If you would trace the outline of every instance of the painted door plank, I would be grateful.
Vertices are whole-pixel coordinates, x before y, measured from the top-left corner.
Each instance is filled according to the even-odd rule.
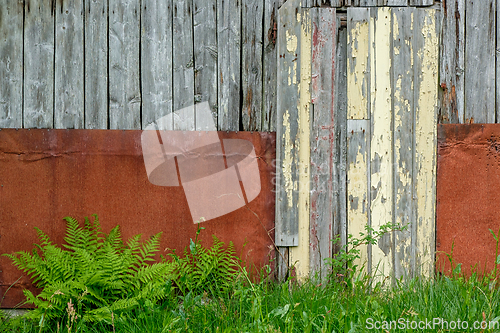
[[[440,84],[442,91],[440,113],[438,118],[440,123],[464,123],[464,110],[465,106],[464,99],[465,78],[464,74],[465,64],[465,0],[454,0],[452,1],[443,1],[442,6],[443,24],[441,40],[440,75]]]
[[[369,225],[369,212],[370,206],[369,179],[370,161],[369,152],[370,120],[347,119],[347,199],[347,230],[348,238],[354,237],[360,239],[362,233],[366,234],[365,226]],[[368,246],[364,244],[358,247],[360,258],[355,262],[361,270],[362,267],[367,268],[369,259],[368,252]]]
[[[227,130],[236,131],[240,129],[240,116],[240,62],[241,14],[241,4],[240,0],[218,0],[217,4],[218,46],[218,115],[218,129],[223,131]]]
[[[465,121],[473,123],[495,123],[495,98],[495,59],[496,55],[495,46],[496,41],[494,24],[496,15],[496,0],[490,0],[479,1],[467,0],[465,13],[466,15],[465,24],[466,38],[467,42],[465,46],[465,62],[467,65],[465,68]]]
[[[301,23],[297,18],[300,8],[300,0],[287,0],[279,10],[278,19],[279,25],[277,41],[278,55],[278,62],[277,81],[278,85],[277,96],[276,154],[277,158],[276,173],[276,219],[275,240],[276,246],[295,246],[299,245],[298,214],[298,194],[299,168],[297,164],[298,154],[297,138],[298,134],[299,96],[297,88],[300,80],[300,69],[301,54],[300,50],[301,40]]]
[[[196,130],[207,130],[213,127],[217,122],[217,45],[217,28],[216,24],[217,10],[217,0],[194,0],[194,13],[193,17],[194,35],[194,69],[195,73],[194,82],[194,95],[195,103],[208,102],[212,119],[205,117],[196,117]],[[199,110],[196,109],[197,115]]]
[[[141,14],[141,76],[142,98],[142,117],[141,121],[143,130],[150,124],[163,117],[167,117],[168,120],[164,119],[164,123],[169,123],[173,129],[172,106],[173,92],[172,88],[173,84],[172,59],[172,0],[156,0],[142,3]]]
[[[0,93],[0,128],[23,128],[22,110],[23,106],[23,4],[16,0],[9,0],[0,7]]]
[[[413,210],[413,196],[414,192],[413,179],[413,156],[414,152],[413,141],[413,112],[413,69],[414,57],[413,46],[413,26],[415,8],[411,7],[392,9],[393,30],[392,39],[393,46],[392,55],[393,112],[394,130],[394,144],[393,148],[394,160],[394,215],[393,222],[408,227],[403,231],[395,231],[393,236],[394,244],[394,271],[396,279],[412,277],[414,264],[412,259],[411,246],[411,225],[414,221]]]
[[[263,103],[264,107],[262,114],[262,131],[276,131],[276,118],[277,98],[276,94],[277,78],[277,46],[276,48],[278,24],[277,19],[278,13],[278,9],[284,2],[284,0],[265,0],[264,9],[264,54],[263,75],[264,79],[263,84],[264,99]]]
[[[332,249],[334,208],[336,207],[334,194],[335,172],[334,162],[336,151],[335,124],[336,120],[335,79],[337,21],[335,9],[327,8],[314,8],[309,11],[311,16],[313,42],[312,47],[311,99],[312,103],[311,117],[310,156],[311,179],[310,200],[310,266],[312,271],[320,273],[321,280],[328,276],[328,268],[324,259],[331,257]]]
[[[132,0],[125,1],[119,0],[109,0],[109,7],[109,123],[109,129],[141,129],[141,119],[140,115],[141,107],[139,68],[140,30],[140,11],[139,2]]]
[[[98,0],[85,0],[85,78],[85,129],[108,129],[108,5],[107,1],[102,2]]]
[[[414,80],[415,104],[415,140],[414,173],[416,189],[416,234],[415,241],[416,275],[432,276],[434,272],[435,238],[436,158],[437,134],[437,115],[438,93],[437,89],[438,79],[439,31],[438,14],[435,8],[415,11],[415,31],[414,44],[415,76]]]
[[[56,2],[56,27],[55,38],[56,42],[55,51],[55,82],[54,127],[64,129],[79,129],[84,128],[84,31],[84,9],[82,0],[76,0],[68,2]]]
[[[54,88],[54,12],[53,1],[49,0],[29,1],[25,1],[24,42],[24,116],[23,124],[25,128],[53,128]]]
[[[371,218],[371,227],[378,232],[380,226],[392,221],[393,215],[393,182],[392,153],[392,117],[391,106],[392,94],[390,72],[391,74],[391,9],[387,8],[372,9],[372,15],[370,19],[371,72],[371,132],[370,155],[371,162],[370,166],[371,174],[370,182]],[[373,245],[371,249],[371,266],[373,276],[383,278],[390,275],[393,260],[392,235],[388,233],[380,237],[377,244]]]
[[[262,80],[263,32],[262,21],[264,13],[264,0],[242,0],[242,87],[241,87],[243,95],[241,115],[243,130],[250,131],[258,131],[261,129],[262,115]]]
[[[370,13],[368,8],[348,8],[347,13],[347,25],[348,39],[347,43],[352,46],[347,48],[347,80],[348,108],[347,115],[348,119],[369,119],[370,64],[369,55],[369,23]]]
[[[177,1],[173,1],[173,112],[181,110],[185,116],[181,119],[174,114],[174,130],[194,131],[196,127],[195,120],[194,95],[194,60],[192,15],[193,11],[193,0],[181,0]]]

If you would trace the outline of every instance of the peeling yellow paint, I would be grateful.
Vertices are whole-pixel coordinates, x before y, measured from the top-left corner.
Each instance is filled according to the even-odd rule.
[[[423,48],[418,51],[418,59],[422,70],[418,75],[420,80],[418,100],[416,106],[416,124],[415,128],[416,142],[416,161],[418,173],[416,179],[417,213],[417,237],[416,246],[417,259],[420,264],[421,274],[425,276],[431,276],[434,272],[435,210],[436,151],[436,140],[438,93],[438,50],[439,44],[436,21],[436,12],[433,8],[425,11],[422,31],[424,43]]]
[[[302,281],[308,277],[310,272],[309,253],[309,235],[310,197],[309,193],[310,187],[310,171],[309,167],[310,161],[310,118],[309,118],[311,94],[310,95],[311,72],[311,65],[312,61],[311,56],[311,34],[312,30],[309,12],[307,10],[302,13],[302,22],[300,52],[301,56],[300,63],[300,81],[298,86],[299,100],[299,116],[298,118],[299,128],[296,147],[298,152],[299,184],[298,188],[299,192],[299,205],[298,209],[299,233],[299,246],[290,248],[290,262],[295,265],[296,273],[299,280]]]
[[[367,75],[368,71],[369,55],[369,39],[367,38],[369,34],[369,23],[366,21],[355,22],[353,29],[348,34],[348,43],[351,47],[351,58],[347,62],[347,84],[348,102],[347,119],[368,119],[368,79]]]
[[[295,54],[297,49],[297,36],[290,34],[288,30],[286,30],[286,31],[287,51],[290,53]]]
[[[391,124],[392,118],[391,101],[392,97],[391,84],[391,47],[391,8],[378,8],[376,23],[371,17],[370,24],[375,26],[369,28],[373,43],[371,43],[372,51],[371,92],[371,114],[372,126],[371,149],[371,194],[371,227],[378,231],[382,225],[392,221],[393,199],[392,136]],[[380,242],[372,246],[372,273],[378,279],[382,279],[392,273],[392,246],[386,246],[384,251],[384,244]]]

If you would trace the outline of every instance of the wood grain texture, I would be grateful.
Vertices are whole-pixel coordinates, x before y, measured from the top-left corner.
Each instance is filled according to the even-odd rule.
[[[310,268],[313,272],[318,273],[321,279],[326,279],[329,270],[324,259],[332,257],[332,248],[334,211],[336,207],[334,189],[336,175],[334,161],[337,151],[335,133],[336,112],[335,89],[336,70],[337,21],[335,9],[325,8],[314,8],[309,11],[311,19],[313,41],[312,45],[311,94],[312,107],[311,112],[310,157],[310,173],[311,177],[310,200]]]
[[[276,155],[277,157],[276,174],[276,218],[275,243],[279,246],[295,246],[299,244],[298,233],[298,190],[299,168],[297,164],[298,156],[298,148],[295,143],[298,134],[299,96],[297,87],[300,81],[300,67],[301,23],[297,19],[297,13],[300,8],[300,0],[287,0],[279,10],[279,25],[277,41],[278,52],[277,103]]]
[[[227,130],[236,131],[240,129],[240,55],[241,50],[240,46],[241,30],[241,0],[218,0],[217,4],[218,46],[218,123],[218,129],[223,131]]]
[[[413,172],[414,140],[413,121],[414,107],[413,76],[414,72],[413,67],[414,59],[413,40],[414,36],[413,24],[415,8],[407,7],[392,10],[393,29],[392,34],[392,68],[394,140],[393,144],[394,174],[394,216],[392,221],[408,228],[403,231],[397,231],[393,233],[394,269],[395,278],[409,277],[413,276],[414,262],[412,255],[411,232],[411,225],[415,220],[413,213],[413,199],[414,191]]]
[[[142,129],[144,129],[151,123],[162,117],[169,117],[171,126],[173,126],[172,109],[173,90],[172,53],[172,33],[173,29],[172,20],[172,0],[158,0],[142,2],[141,19],[141,75],[142,97]]]
[[[185,111],[188,116],[187,110],[189,109],[192,115],[188,117],[181,119],[174,114],[174,130],[187,130],[185,131],[195,130],[194,86],[194,65],[193,22],[192,18],[193,8],[193,0],[181,0],[177,1],[173,1],[173,94],[173,112],[184,109],[183,114]]]
[[[264,7],[264,32],[263,83],[263,101],[262,120],[261,131],[276,131],[276,118],[277,98],[276,94],[277,78],[277,46],[276,48],[278,24],[277,19],[278,13],[278,9],[284,2],[284,0],[265,0]]]
[[[334,121],[335,131],[335,145],[336,149],[334,157],[335,174],[334,193],[334,202],[336,206],[334,210],[334,217],[333,236],[340,235],[340,243],[333,245],[333,253],[338,253],[341,248],[347,243],[347,155],[347,59],[347,27],[341,27],[340,19],[337,15],[337,25],[338,31],[337,38],[335,70],[335,117]]]
[[[371,226],[374,230],[378,231],[382,225],[392,221],[393,217],[393,169],[392,142],[393,138],[392,127],[392,113],[391,64],[391,9],[387,8],[372,9],[372,15],[370,19],[371,71],[371,132],[370,155],[371,163],[370,194]],[[389,232],[380,237],[377,243],[371,247],[371,265],[373,275],[381,279],[391,274],[393,258],[392,243],[392,236]]]
[[[347,12],[347,26],[348,38],[347,43],[352,46],[347,48],[347,80],[348,108],[347,115],[348,119],[369,119],[370,66],[369,37],[369,29],[370,11],[366,8],[349,8]]]
[[[140,39],[140,9],[139,2],[135,0],[109,0],[109,129],[141,129],[141,119],[140,112],[141,106],[139,61]]]
[[[74,129],[84,128],[84,14],[83,0],[76,0],[68,2],[56,2],[56,25],[55,38],[56,42],[55,49],[55,73],[54,94],[55,98],[54,109],[54,127],[64,129]]]
[[[410,6],[430,6],[434,4],[434,0],[410,0]]]
[[[408,4],[408,0],[387,0],[387,6],[407,6]]]
[[[108,18],[108,5],[107,1],[91,0],[85,0],[85,83],[85,129],[108,129]]]
[[[25,2],[24,43],[24,106],[23,123],[25,128],[53,128],[54,88],[54,9],[52,0],[29,0]]]
[[[414,84],[415,98],[415,140],[414,175],[416,190],[416,231],[412,230],[416,236],[414,241],[415,275],[430,276],[434,275],[435,241],[436,167],[437,125],[438,85],[439,29],[439,15],[435,9],[416,10],[414,24],[414,29],[419,32],[414,34],[415,70]]]
[[[23,124],[23,42],[23,4],[15,0],[7,0],[0,8],[0,128],[22,128]]]
[[[196,117],[196,130],[204,130],[210,128],[217,123],[217,100],[218,96],[217,63],[217,0],[194,0],[194,13],[193,17],[194,35],[194,95],[195,103],[204,102],[208,102],[213,120],[207,119],[208,123],[204,122],[205,117]]]
[[[242,106],[242,114],[241,118],[243,130],[250,131],[257,131],[261,130],[262,116],[262,82],[263,78],[262,74],[263,40],[263,26],[262,21],[264,14],[264,0],[242,0],[242,85],[241,87],[243,95]]]
[[[440,85],[442,89],[441,105],[438,119],[440,123],[464,123],[465,97],[465,74],[464,76],[465,67],[465,0],[443,0],[442,5],[443,25],[442,29],[440,57]]]
[[[495,35],[496,1],[492,0],[476,1],[478,0],[466,0],[466,10],[465,29],[466,33],[465,58],[466,67],[465,68],[465,121],[472,123],[495,123],[495,105],[495,60],[496,56],[495,47],[496,39]]]
[[[347,217],[347,233],[356,239],[361,239],[361,233],[366,234],[365,226],[369,225],[370,198],[369,187],[370,154],[369,153],[370,129],[370,120],[359,120],[347,119]],[[368,246],[366,244],[358,246],[360,258],[354,262],[361,267],[368,267],[369,259]]]

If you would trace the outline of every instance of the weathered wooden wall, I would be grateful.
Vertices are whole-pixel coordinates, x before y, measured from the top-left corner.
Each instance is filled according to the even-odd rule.
[[[0,128],[40,128],[143,129],[152,122],[176,110],[201,102],[208,101],[218,130],[276,131],[276,24],[277,10],[285,0],[84,0],[64,1],[42,0],[5,0],[0,7]],[[188,119],[172,119],[173,128],[189,130],[200,129],[193,110],[193,116]]]
[[[347,28],[339,24],[345,14],[337,14],[334,8],[300,8],[300,0],[289,1],[279,11],[278,50],[278,81],[277,174],[276,239],[277,245],[289,247],[288,263],[294,266],[296,275],[304,277],[315,271],[326,275],[327,268],[321,259],[334,253],[330,239],[339,234],[344,245],[348,233],[358,238],[368,225],[376,230],[388,222],[400,223],[409,229],[386,234],[373,246],[361,248],[361,262],[367,264],[368,271],[380,276],[412,276],[418,274],[430,275],[433,269],[435,245],[434,234],[436,147],[436,133],[438,102],[439,10],[409,7],[347,8]]]

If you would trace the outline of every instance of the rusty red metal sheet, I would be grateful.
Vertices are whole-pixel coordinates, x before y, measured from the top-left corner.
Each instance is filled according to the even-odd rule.
[[[97,214],[105,233],[119,223],[124,240],[139,233],[145,238],[162,231],[162,249],[175,249],[180,253],[189,243],[190,238],[194,238],[198,225],[193,223],[185,193],[182,187],[154,186],[147,178],[141,145],[141,131],[107,130],[27,130],[0,129],[0,253],[10,253],[23,250],[31,250],[38,241],[33,227],[39,227],[58,243],[62,242],[65,230],[64,216],[72,216],[83,222],[83,217]],[[208,246],[212,244],[212,233],[226,243],[233,240],[238,256],[258,268],[270,262],[274,255],[273,245],[274,235],[274,187],[273,183],[275,152],[275,134],[258,132],[218,132],[219,139],[241,139],[250,141],[254,147],[260,173],[261,190],[257,197],[246,205],[227,214],[202,223],[201,226],[206,228],[201,235],[202,243]],[[0,296],[5,296],[0,307],[11,308],[24,300],[22,288],[34,289],[27,277],[13,266],[8,258],[0,256]],[[6,290],[22,275],[22,279],[5,294]]]
[[[489,272],[494,267],[495,255],[495,240],[488,230],[491,229],[498,233],[500,222],[500,124],[450,124],[439,125],[438,132],[437,205],[437,252],[438,262],[437,269],[443,269],[449,273],[450,265],[444,253],[450,253],[454,243],[453,258],[456,264],[462,263],[462,271],[467,274],[471,274],[471,267],[477,264],[478,273]]]

